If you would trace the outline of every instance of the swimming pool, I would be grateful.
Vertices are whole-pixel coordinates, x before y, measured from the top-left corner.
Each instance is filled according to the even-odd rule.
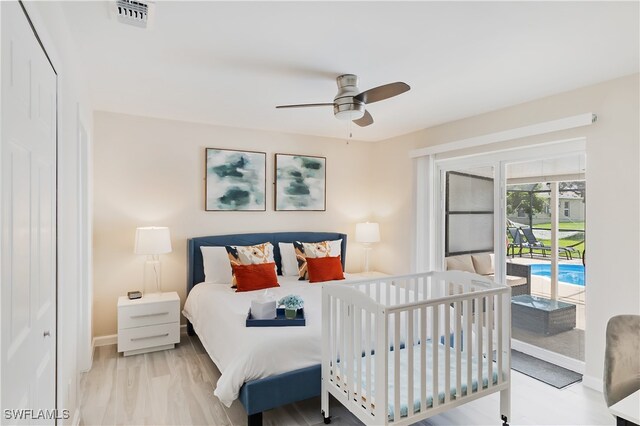
[[[563,264],[559,264],[558,280],[567,283],[575,285],[583,286],[585,285],[584,274],[584,265]],[[551,266],[548,262],[544,264],[531,264],[531,274],[545,277],[550,277],[551,275],[550,270]]]

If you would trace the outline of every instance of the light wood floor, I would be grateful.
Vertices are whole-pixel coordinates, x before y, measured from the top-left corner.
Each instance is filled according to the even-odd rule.
[[[212,393],[220,374],[196,337],[183,336],[177,349],[127,357],[117,354],[115,345],[96,348],[92,370],[81,377],[81,425],[141,424],[202,425],[246,425],[246,415],[243,408],[237,401],[229,408],[223,406]],[[511,425],[614,425],[614,419],[608,412],[601,394],[577,384],[562,390],[558,390],[514,371],[512,377],[512,414]],[[421,425],[499,425],[499,396],[494,394],[424,421]],[[264,415],[264,425],[322,425],[319,397],[308,400],[267,411]],[[332,425],[361,425],[358,420],[334,400],[331,405]]]

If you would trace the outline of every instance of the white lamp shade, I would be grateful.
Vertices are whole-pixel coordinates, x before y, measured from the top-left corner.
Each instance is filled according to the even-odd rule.
[[[375,243],[380,241],[379,224],[375,223],[365,222],[367,223],[360,223],[356,224],[356,231],[355,236],[356,242],[363,243]]]
[[[134,253],[144,255],[155,255],[169,253],[172,251],[169,228],[165,227],[138,227],[136,230]]]

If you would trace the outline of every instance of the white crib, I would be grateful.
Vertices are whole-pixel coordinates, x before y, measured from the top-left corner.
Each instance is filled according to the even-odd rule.
[[[342,283],[324,284],[322,295],[322,409],[326,424],[330,422],[329,393],[367,425],[407,425],[500,390],[500,417],[506,425],[510,414],[510,289],[478,275],[457,271],[423,273]]]

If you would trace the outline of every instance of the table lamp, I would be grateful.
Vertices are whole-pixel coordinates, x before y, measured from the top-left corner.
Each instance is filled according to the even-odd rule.
[[[147,258],[144,268],[144,289],[145,293],[153,294],[161,292],[161,268],[159,255],[172,252],[169,228],[165,227],[138,227],[136,230],[134,254],[147,255]]]
[[[364,270],[365,273],[369,272],[369,260],[371,248],[372,244],[380,241],[379,224],[375,223],[366,222],[356,224],[356,231],[355,236],[356,242],[362,243],[365,251]]]

